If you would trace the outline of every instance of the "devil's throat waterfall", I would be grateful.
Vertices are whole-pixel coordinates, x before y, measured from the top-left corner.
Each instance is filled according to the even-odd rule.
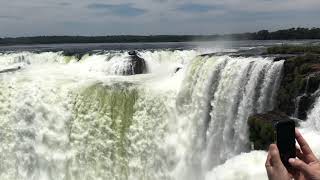
[[[140,180],[194,180],[227,179],[267,179],[264,169],[265,151],[251,151],[248,137],[247,120],[250,115],[272,110],[280,83],[284,61],[275,61],[271,58],[254,57],[204,56],[198,50],[158,50],[152,51],[146,50],[139,53],[146,63],[147,73],[131,76],[123,75],[124,69],[131,68],[127,52],[115,51],[87,54],[78,59],[74,56],[67,56],[60,52],[12,52],[0,54],[0,67],[19,67],[19,71],[0,73],[0,179],[5,180],[87,180],[91,179]],[[309,120],[301,126],[301,131],[305,133],[314,148],[320,150],[320,142],[316,141],[320,127],[319,121],[320,99],[308,115]]]

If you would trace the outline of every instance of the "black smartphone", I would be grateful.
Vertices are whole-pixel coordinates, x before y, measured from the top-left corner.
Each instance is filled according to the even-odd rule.
[[[280,155],[282,162],[287,169],[291,168],[291,166],[288,161],[290,157],[291,158],[295,158],[296,156],[295,136],[295,122],[292,120],[287,120],[285,121],[281,121],[277,122],[275,126],[276,128],[276,141],[278,149],[279,149]]]

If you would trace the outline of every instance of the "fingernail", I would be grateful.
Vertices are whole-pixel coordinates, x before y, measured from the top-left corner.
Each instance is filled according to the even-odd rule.
[[[289,163],[294,163],[295,161],[295,159],[294,158],[290,158],[289,161]]]

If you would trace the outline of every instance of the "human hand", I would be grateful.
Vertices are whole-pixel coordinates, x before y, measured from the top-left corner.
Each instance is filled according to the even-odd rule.
[[[303,137],[300,132],[296,129],[295,132],[296,139],[299,145],[300,145],[300,149],[297,149],[297,153],[296,154],[299,159],[292,159],[294,158],[289,159],[289,162],[294,169],[300,172],[301,175],[296,179],[303,180],[320,180],[320,163],[319,161],[314,154],[308,144]]]
[[[290,174],[284,165],[283,164],[280,157],[279,151],[276,145],[275,144],[271,144],[269,147],[268,156],[265,165],[267,172],[269,180],[290,180],[294,177],[293,176],[291,173]]]

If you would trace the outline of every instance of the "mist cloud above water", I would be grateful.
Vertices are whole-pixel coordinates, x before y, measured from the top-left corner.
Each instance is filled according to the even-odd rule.
[[[0,10],[0,36],[19,36],[42,35],[103,35],[126,34],[140,34],[144,35],[155,34],[205,34],[228,33],[254,31],[262,29],[276,30],[283,28],[302,26],[307,27],[320,26],[320,22],[314,20],[320,16],[320,1],[316,0],[241,0],[227,0],[223,1],[213,0],[201,0],[197,1],[185,0],[176,1],[170,0],[112,0],[108,1],[90,0],[65,0],[61,1],[47,0],[31,0],[27,1],[15,0],[8,1],[0,0],[1,5]]]

